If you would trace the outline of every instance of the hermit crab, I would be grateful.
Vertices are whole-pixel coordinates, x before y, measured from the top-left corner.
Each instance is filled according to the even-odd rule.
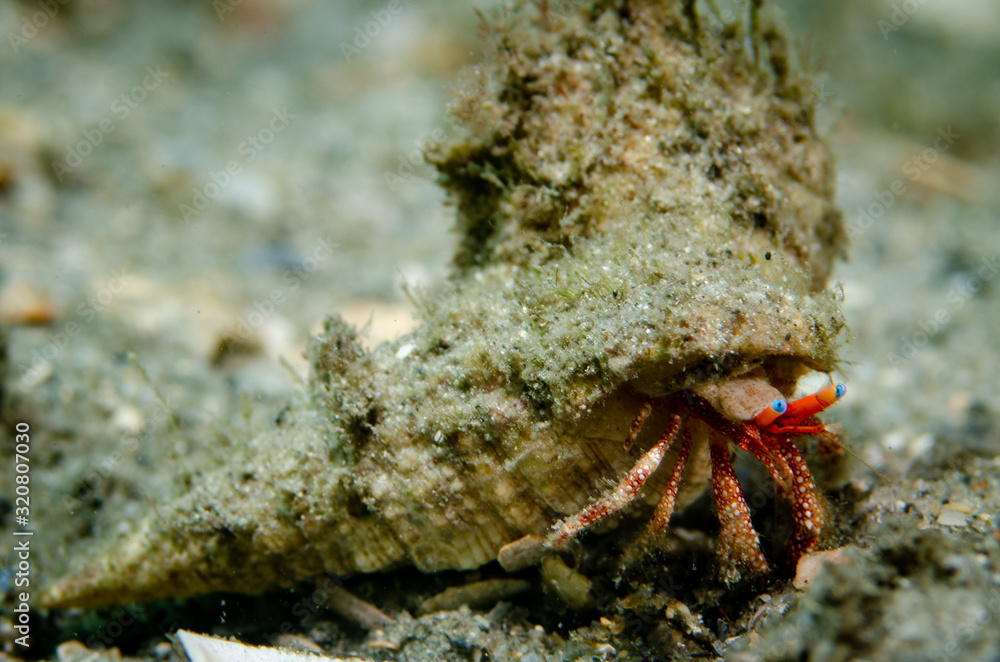
[[[457,125],[429,155],[455,208],[459,238],[452,278],[443,292],[411,295],[423,324],[407,336],[365,352],[354,329],[332,315],[311,347],[308,386],[273,425],[255,431],[242,456],[201,472],[188,490],[95,548],[41,596],[46,606],[94,605],[219,591],[257,592],[329,573],[340,575],[384,571],[408,563],[424,571],[472,568],[509,557],[510,544],[533,536],[554,547],[629,500],[636,515],[652,509],[655,529],[705,487],[710,464],[723,526],[718,542],[730,578],[767,568],[740,498],[728,453],[739,446],[763,463],[794,508],[793,557],[814,546],[827,515],[794,440],[799,434],[829,434],[814,415],[842,394],[835,385],[809,400],[788,400],[802,374],[833,371],[845,328],[837,296],[825,289],[833,261],[843,253],[846,233],[835,205],[829,153],[812,124],[818,100],[779,28],[752,2],[746,21],[700,13],[695,3],[658,0],[606,0],[565,4],[519,3],[483,25],[495,51],[484,63],[465,72],[452,111]],[[674,469],[651,474],[660,458]],[[621,441],[633,438],[639,463]],[[606,485],[620,480],[619,488],[602,500]]]
[[[766,381],[765,375],[752,373],[746,376],[699,384],[679,394],[684,414],[674,414],[662,436],[625,475],[614,491],[593,503],[562,524],[550,537],[552,546],[561,547],[571,537],[633,501],[672,445],[677,444],[675,463],[666,487],[650,522],[650,533],[659,534],[666,530],[677,503],[677,495],[692,449],[710,452],[712,485],[720,521],[719,546],[726,578],[737,579],[739,567],[756,574],[770,572],[730,457],[730,445],[734,444],[763,463],[786,498],[791,502],[794,526],[787,553],[792,563],[816,546],[827,519],[826,507],[802,455],[792,442],[792,438],[808,434],[833,436],[815,416],[845,395],[846,385],[829,383],[815,393],[789,402]],[[624,448],[630,448],[654,407],[663,403],[651,398],[640,410],[631,424]],[[684,424],[684,416],[696,419],[693,424]]]

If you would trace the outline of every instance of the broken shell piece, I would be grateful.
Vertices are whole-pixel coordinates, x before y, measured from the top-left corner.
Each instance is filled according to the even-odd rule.
[[[950,502],[944,505],[936,521],[940,526],[959,527],[967,526],[969,517],[974,511],[968,503],[960,501],[961,502]]]
[[[549,556],[542,562],[541,571],[543,585],[558,597],[562,602],[576,612],[594,606],[595,601],[591,591],[592,581],[580,573],[567,566],[559,556]]]
[[[540,563],[548,550],[544,545],[544,539],[536,535],[530,534],[501,547],[496,558],[501,566],[508,572],[516,572],[520,570]]]
[[[420,616],[437,611],[454,610],[466,604],[470,609],[483,609],[489,607],[498,602],[527,591],[532,586],[528,581],[513,579],[492,579],[449,588],[423,601],[416,614]]]
[[[846,554],[847,546],[836,549],[811,553],[804,556],[798,561],[796,572],[793,582],[793,586],[798,589],[804,589],[812,581],[823,566],[829,563],[833,563],[842,565],[850,563],[852,559]]]
[[[244,662],[249,659],[258,662],[348,662],[345,658],[336,658],[310,653],[285,651],[273,648],[254,646],[203,635],[180,629],[176,634],[190,662]],[[362,658],[352,657],[350,662],[356,662]]]

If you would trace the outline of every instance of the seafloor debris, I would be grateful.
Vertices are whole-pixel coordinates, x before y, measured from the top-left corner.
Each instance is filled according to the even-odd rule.
[[[252,660],[262,662],[306,662],[311,661],[340,662],[345,658],[332,658],[325,655],[263,647],[251,646],[214,637],[207,636],[179,629],[176,636],[185,653],[192,662],[238,662],[242,660]]]
[[[490,607],[502,600],[508,599],[529,589],[531,584],[523,580],[509,579],[493,579],[474,582],[461,586],[451,587],[423,601],[417,612],[418,616],[437,611],[457,609],[463,605],[478,609]]]
[[[499,548],[528,534],[544,535],[552,525],[582,509],[635,462],[621,445],[633,416],[645,399],[760,367],[786,396],[806,369],[831,370],[843,323],[836,298],[823,290],[834,258],[843,253],[844,229],[832,201],[833,175],[827,150],[812,128],[818,98],[795,66],[785,39],[763,14],[732,23],[697,12],[689,2],[619,1],[523,4],[489,23],[493,58],[467,71],[452,111],[463,126],[432,155],[457,210],[461,242],[448,292],[434,299],[417,297],[423,325],[408,335],[364,352],[350,326],[331,317],[309,351],[313,374],[303,395],[274,426],[256,431],[247,454],[253,461],[202,476],[190,491],[138,523],[120,539],[102,541],[86,563],[50,586],[40,600],[49,607],[82,606],[220,591],[258,592],[318,575],[372,572],[408,562],[423,570],[471,568],[495,559]],[[651,480],[644,500],[655,504],[668,474]],[[678,496],[679,506],[690,501],[703,486],[690,483]],[[654,443],[653,432],[636,440],[641,452]]]

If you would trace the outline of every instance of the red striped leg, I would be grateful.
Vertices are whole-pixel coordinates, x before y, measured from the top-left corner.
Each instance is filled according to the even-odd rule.
[[[783,493],[791,501],[793,520],[793,531],[788,544],[787,557],[790,567],[794,568],[800,558],[811,551],[818,544],[820,535],[828,520],[827,507],[819,492],[809,469],[799,449],[787,438],[779,438],[772,445],[776,453],[782,456],[792,472],[792,483]]]
[[[673,512],[676,506],[676,498],[684,471],[691,449],[691,432],[687,428],[682,434],[681,443],[670,480],[650,522],[650,528],[653,533],[662,533],[667,529]]]
[[[784,457],[764,444],[760,437],[760,433],[754,428],[749,428],[739,441],[739,447],[748,452],[766,467],[775,483],[783,490],[790,486],[793,477],[792,472]]]
[[[630,450],[635,440],[642,428],[646,420],[652,411],[653,407],[653,399],[648,399],[639,410],[630,425],[629,433],[624,443],[625,450]]]
[[[728,440],[713,432],[710,436],[713,490],[721,528],[718,538],[718,547],[722,562],[725,581],[732,583],[740,579],[739,566],[754,574],[765,574],[769,572],[768,564],[761,550],[758,535],[751,522],[749,509],[743,496],[731,459]]]
[[[633,500],[651,474],[658,467],[670,444],[680,428],[681,418],[675,415],[667,429],[658,442],[637,461],[633,468],[628,471],[614,491],[588,506],[565,522],[550,538],[555,547],[560,547],[576,534],[622,508]]]

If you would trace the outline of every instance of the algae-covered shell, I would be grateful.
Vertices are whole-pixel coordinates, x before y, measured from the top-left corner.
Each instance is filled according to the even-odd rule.
[[[207,476],[178,502],[163,506],[80,570],[50,586],[41,601],[48,606],[89,605],[218,591],[257,592],[328,572],[351,575],[410,563],[425,571],[474,567],[495,559],[499,548],[527,534],[543,534],[557,521],[581,509],[634,462],[620,443],[641,399],[764,365],[785,390],[805,368],[831,370],[843,324],[838,304],[824,288],[833,260],[843,252],[844,231],[833,201],[830,155],[812,127],[817,98],[792,62],[785,39],[764,15],[731,25],[694,12],[693,3],[621,0],[578,4],[560,14],[527,2],[490,23],[495,55],[467,73],[453,111],[465,128],[431,155],[457,208],[460,246],[448,292],[434,299],[417,297],[423,323],[415,332],[368,352],[361,351],[353,329],[334,316],[311,348],[312,373],[308,389],[274,428],[251,440],[253,462]]]

